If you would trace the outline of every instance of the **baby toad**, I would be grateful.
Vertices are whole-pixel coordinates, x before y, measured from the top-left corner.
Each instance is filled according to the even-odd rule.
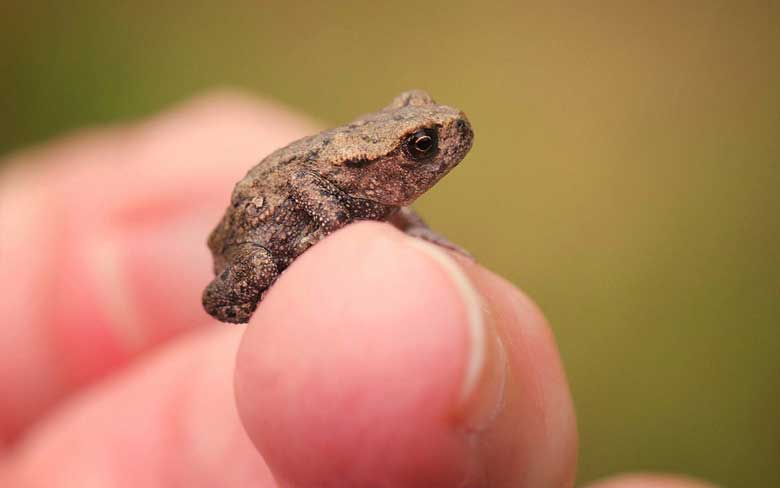
[[[424,91],[412,90],[401,94],[382,110],[359,118],[349,124],[306,137],[272,153],[251,169],[235,186],[230,205],[219,223],[209,236],[208,245],[213,255],[215,276],[203,293],[202,302],[207,312],[222,322],[243,323],[248,321],[263,295],[285,268],[307,249],[335,230],[357,220],[388,221],[410,234],[450,247],[455,247],[428,229],[423,222],[408,206],[460,162],[472,146],[473,132],[465,114],[458,109],[438,104]]]

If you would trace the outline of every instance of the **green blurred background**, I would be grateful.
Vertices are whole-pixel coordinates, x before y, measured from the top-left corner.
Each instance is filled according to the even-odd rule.
[[[114,2],[110,1],[38,2],[3,0],[0,15],[0,155],[73,129],[142,117],[213,87],[232,86],[282,101],[329,124],[380,107],[404,88],[420,87],[467,112],[476,130],[476,145],[467,160],[416,205],[430,222],[539,301],[554,326],[573,390],[581,436],[579,482],[624,470],[680,471],[734,487],[780,487],[780,225],[780,9],[777,2],[599,2],[599,6],[461,1],[367,2]]]

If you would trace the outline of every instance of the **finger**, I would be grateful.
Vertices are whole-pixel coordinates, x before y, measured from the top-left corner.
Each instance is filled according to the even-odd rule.
[[[335,233],[299,258],[273,287],[257,311],[244,336],[237,361],[236,388],[239,411],[248,432],[282,487],[330,486],[357,487],[382,485],[398,487],[469,486],[511,487],[570,486],[574,471],[576,439],[571,402],[554,342],[539,312],[510,285],[473,264],[457,263],[441,249],[405,236],[388,225],[362,222]]]
[[[162,347],[155,357],[136,363],[123,374],[115,376],[94,388],[78,394],[45,421],[32,428],[0,466],[0,486],[22,486],[32,488],[57,486],[82,487],[128,487],[165,488],[173,486],[266,487],[275,486],[267,468],[242,428],[235,409],[232,378],[235,355],[242,330],[237,327],[216,327],[181,336]]]
[[[603,480],[587,485],[587,488],[715,488],[715,485],[691,478],[677,475],[645,474],[630,474],[626,475],[622,475]]]
[[[192,103],[146,123],[76,136],[51,146],[13,156],[0,179],[0,266],[6,278],[0,281],[0,444],[21,430],[60,397],[129,360],[134,355],[180,331],[190,329],[210,320],[200,307],[200,291],[210,278],[210,258],[204,240],[228,201],[232,184],[262,155],[307,131],[305,122],[274,106],[234,95],[218,94]]]

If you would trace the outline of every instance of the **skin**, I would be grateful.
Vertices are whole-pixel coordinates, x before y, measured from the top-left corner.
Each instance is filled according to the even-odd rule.
[[[237,183],[224,216],[209,237],[208,244],[213,256],[215,277],[205,290],[202,301],[207,312],[223,322],[244,323],[249,320],[263,294],[295,259],[326,236],[350,223],[360,220],[390,221],[413,235],[444,243],[407,207],[459,163],[472,146],[473,133],[465,114],[456,109],[435,103],[427,93],[415,89],[401,94],[382,110],[359,118],[348,124],[300,139],[272,153],[255,166]]]
[[[334,233],[293,263],[276,284],[246,328],[221,327],[198,306],[201,284],[210,274],[208,253],[198,243],[222,211],[224,195],[238,178],[248,157],[268,152],[312,130],[310,123],[273,105],[224,94],[197,101],[139,125],[93,131],[10,156],[0,176],[0,261],[8,279],[0,282],[0,486],[157,487],[195,486],[244,487],[378,486],[409,487],[569,487],[574,477],[577,440],[570,397],[553,336],[539,310],[510,283],[467,259],[410,238],[387,224],[357,223]],[[705,488],[710,485],[684,478],[645,474],[603,480],[598,488]],[[474,348],[474,324],[481,324],[483,348]],[[480,362],[474,363],[474,350],[482,351]]]

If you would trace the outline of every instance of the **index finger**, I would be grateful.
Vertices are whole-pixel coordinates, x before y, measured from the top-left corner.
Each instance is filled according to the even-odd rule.
[[[74,136],[48,146],[11,156],[0,176],[0,267],[5,277],[0,283],[0,442],[9,439],[70,391],[107,373],[166,338],[212,321],[200,308],[200,293],[212,270],[204,239],[228,202],[232,186],[261,156],[313,129],[311,123],[277,106],[224,92],[199,99],[162,116],[137,125],[100,130]]]

